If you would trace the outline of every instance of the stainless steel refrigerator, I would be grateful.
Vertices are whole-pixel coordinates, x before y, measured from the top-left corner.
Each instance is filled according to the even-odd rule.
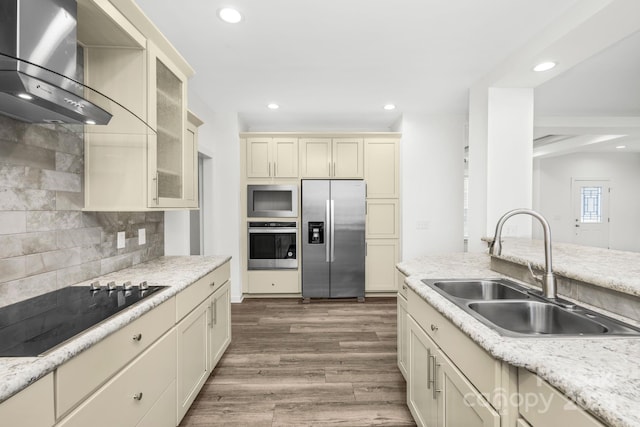
[[[311,298],[340,298],[357,297],[361,302],[365,299],[365,182],[361,180],[302,180],[302,234],[301,238],[302,254],[302,295],[305,300]]]

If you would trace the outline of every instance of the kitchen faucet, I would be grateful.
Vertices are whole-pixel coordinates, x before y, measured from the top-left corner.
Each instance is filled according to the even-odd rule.
[[[489,250],[490,255],[500,255],[502,249],[501,240],[502,228],[507,219],[518,214],[527,214],[539,220],[543,228],[544,234],[545,266],[545,272],[543,276],[536,276],[531,267],[531,263],[528,263],[529,270],[534,279],[541,283],[544,298],[555,300],[557,298],[556,293],[556,279],[552,269],[551,239],[550,226],[544,217],[539,213],[529,209],[522,208],[512,210],[504,214],[497,223],[494,238]]]

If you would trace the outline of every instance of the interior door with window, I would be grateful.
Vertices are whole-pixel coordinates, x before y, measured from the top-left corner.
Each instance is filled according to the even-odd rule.
[[[609,180],[600,180],[572,179],[572,195],[574,220],[574,236],[573,243],[580,245],[609,248],[609,208],[610,186]]]

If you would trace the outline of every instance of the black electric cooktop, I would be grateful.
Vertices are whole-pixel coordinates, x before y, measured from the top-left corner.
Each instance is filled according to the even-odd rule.
[[[107,286],[71,286],[0,308],[0,357],[38,356],[68,339],[145,298],[163,288],[162,286],[147,286],[145,281],[141,285],[130,286],[128,282],[118,287],[112,281],[110,290]]]

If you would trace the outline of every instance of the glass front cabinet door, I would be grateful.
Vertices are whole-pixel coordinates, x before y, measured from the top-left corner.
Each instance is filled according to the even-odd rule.
[[[187,78],[169,58],[153,44],[149,43],[148,50],[149,79],[148,102],[150,126],[156,131],[156,135],[150,137],[148,148],[148,169],[149,175],[148,204],[150,208],[198,208],[198,201],[193,196],[193,190],[197,177],[197,161],[197,147],[194,147],[194,139],[188,137],[187,122]]]

